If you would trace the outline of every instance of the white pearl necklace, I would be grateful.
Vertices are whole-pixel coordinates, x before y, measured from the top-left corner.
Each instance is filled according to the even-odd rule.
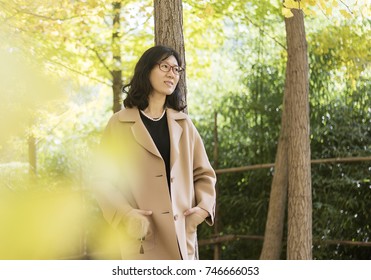
[[[166,111],[165,108],[162,114],[159,118],[153,118],[149,116],[142,110],[139,111],[144,115],[144,116],[153,121],[158,121],[162,119],[162,118],[165,114]]]

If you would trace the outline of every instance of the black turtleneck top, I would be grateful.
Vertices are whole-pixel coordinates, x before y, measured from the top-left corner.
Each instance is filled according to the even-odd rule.
[[[144,124],[152,138],[155,144],[163,159],[165,165],[166,171],[166,175],[170,192],[170,139],[166,113],[165,113],[161,119],[157,120],[152,120],[150,119],[142,113],[140,113],[141,118]]]

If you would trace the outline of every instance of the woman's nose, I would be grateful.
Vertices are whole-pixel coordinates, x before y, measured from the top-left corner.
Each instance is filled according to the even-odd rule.
[[[173,73],[173,69],[171,69],[168,73],[167,71],[167,76],[170,77],[175,78],[176,75]]]

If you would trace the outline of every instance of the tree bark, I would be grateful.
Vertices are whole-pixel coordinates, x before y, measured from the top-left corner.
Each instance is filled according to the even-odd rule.
[[[307,46],[305,31],[303,12],[301,10],[293,9],[294,17],[285,19],[288,57],[286,70],[285,93],[287,97],[288,141],[288,229],[287,252],[287,259],[293,260],[300,259],[312,259],[312,207],[311,184],[310,145],[309,106],[309,99],[308,94],[309,90]]]
[[[281,130],[276,155],[273,180],[272,183],[269,204],[268,214],[266,223],[264,239],[262,251],[260,257],[261,260],[275,260],[280,259],[282,248],[282,240],[283,236],[284,222],[287,199],[287,193],[288,175],[287,162],[288,158],[287,153],[288,142],[287,129],[287,95],[284,93],[283,104],[283,109],[281,119]]]
[[[183,17],[182,0],[154,0],[154,9],[155,43],[157,45],[163,45],[171,47],[179,53],[181,57],[181,64],[184,68],[186,67],[185,56],[185,52],[183,32]],[[179,81],[179,86],[184,104],[186,104],[186,95],[187,91],[186,82],[186,75],[184,71],[180,80]]]
[[[112,48],[113,62],[111,75],[112,75],[113,104],[113,109],[112,107],[114,113],[119,111],[122,107],[122,88],[123,84],[122,81],[121,58],[120,35],[120,25],[121,11],[122,5],[121,1],[112,1],[113,14],[112,37]]]

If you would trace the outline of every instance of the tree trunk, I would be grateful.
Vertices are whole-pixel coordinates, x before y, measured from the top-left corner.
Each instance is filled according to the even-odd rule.
[[[181,63],[184,69],[186,65],[185,60],[185,53],[183,31],[183,19],[182,0],[154,0],[154,8],[155,42],[156,45],[163,45],[171,47],[179,53],[181,57]],[[186,85],[186,76],[184,71],[180,80],[179,81],[179,85],[184,103],[186,104],[186,94],[187,90]]]
[[[121,58],[120,35],[120,25],[121,9],[122,5],[121,1],[113,1],[112,5],[113,11],[112,39],[112,50],[113,58],[112,73],[111,71],[112,77],[113,103],[113,112],[119,111],[122,107],[122,88],[123,84],[122,81]]]
[[[268,213],[266,224],[263,246],[260,259],[265,260],[276,260],[280,258],[282,247],[282,243],[284,224],[285,213],[287,200],[287,190],[288,178],[287,159],[288,161],[287,152],[288,143],[287,128],[287,95],[284,93],[283,104],[283,108],[281,120],[281,130],[276,155],[273,180],[272,181]]]
[[[312,259],[312,209],[311,186],[310,145],[309,106],[308,90],[309,92],[307,45],[305,32],[303,12],[301,10],[293,9],[294,17],[285,19],[288,55],[286,71],[285,92],[287,96],[288,140],[288,230],[287,259]]]
[[[214,111],[214,148],[213,152],[214,168],[215,170],[219,168],[219,151],[218,130],[218,113]],[[214,237],[218,237],[220,233],[220,229],[219,208],[219,204],[217,200],[215,207],[214,231]],[[221,243],[217,243],[215,244],[214,245],[214,260],[218,260],[221,259],[222,245]],[[217,199],[219,196],[219,186],[218,182],[216,182],[215,189]]]

